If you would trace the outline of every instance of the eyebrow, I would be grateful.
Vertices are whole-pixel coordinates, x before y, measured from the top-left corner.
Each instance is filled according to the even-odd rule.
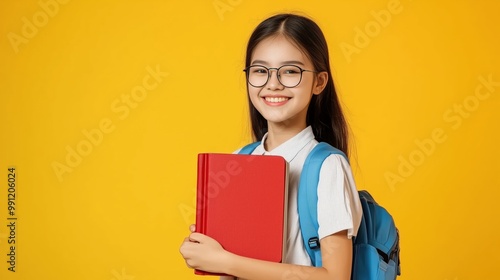
[[[294,64],[292,65],[298,64],[304,66],[304,63],[300,61],[295,60],[291,60],[289,61],[284,61],[283,60],[282,65]],[[258,64],[268,65],[268,62],[261,60],[256,60],[252,62],[251,65]]]

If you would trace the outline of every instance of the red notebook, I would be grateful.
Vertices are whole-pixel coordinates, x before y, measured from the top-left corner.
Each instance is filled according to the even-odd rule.
[[[280,262],[284,253],[286,237],[286,212],[288,191],[288,165],[284,158],[277,156],[203,153],[198,155],[197,209],[196,216],[196,231],[207,235],[215,239],[227,250],[238,255],[258,259],[276,262]],[[203,271],[195,270],[195,274],[206,275],[221,275]]]

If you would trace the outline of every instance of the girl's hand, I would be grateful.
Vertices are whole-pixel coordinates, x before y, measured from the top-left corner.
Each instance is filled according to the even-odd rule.
[[[228,261],[230,257],[230,253],[223,249],[221,245],[215,239],[200,233],[194,232],[196,226],[192,225],[190,227],[191,234],[185,239],[180,248],[180,252],[185,260],[188,267],[209,272],[224,273],[224,271],[227,266]]]

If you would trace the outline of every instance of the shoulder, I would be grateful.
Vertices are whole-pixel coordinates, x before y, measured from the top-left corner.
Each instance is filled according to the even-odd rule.
[[[324,160],[321,166],[319,176],[320,183],[324,182],[328,182],[330,183],[335,182],[342,185],[348,185],[352,184],[353,180],[353,176],[351,168],[348,161],[341,155],[335,154],[331,154]]]
[[[313,165],[315,165],[321,161],[321,169],[328,169],[336,167],[340,167],[344,169],[350,169],[350,165],[348,160],[343,152],[337,149],[326,143],[320,142],[315,141],[308,151],[308,157],[310,162],[317,162]]]
[[[348,160],[343,153],[331,153],[331,146],[327,145],[323,145],[320,147],[315,147],[315,150],[320,151],[322,150],[328,152],[328,154],[323,154],[315,159],[311,158],[310,161],[311,162],[315,161],[314,165],[316,170],[312,170],[309,166],[308,172],[319,172],[319,179],[319,189],[328,186],[334,185],[341,188],[355,188],[355,184],[351,167]],[[318,160],[322,160],[318,171]]]
[[[350,169],[350,167],[349,163],[346,158],[342,155],[338,154],[330,154],[323,162],[321,169],[326,168],[340,167],[344,169]]]
[[[318,202],[318,208],[319,234],[321,238],[346,229],[348,230],[347,236],[350,238],[357,234],[362,211],[355,181],[350,167],[347,161],[342,155],[332,154],[325,159],[321,168],[317,190]]]

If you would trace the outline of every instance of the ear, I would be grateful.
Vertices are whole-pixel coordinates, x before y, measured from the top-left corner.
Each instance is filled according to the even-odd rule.
[[[321,72],[317,73],[315,83],[313,89],[313,94],[318,95],[323,91],[326,86],[328,79],[328,73],[323,71],[324,72]]]

